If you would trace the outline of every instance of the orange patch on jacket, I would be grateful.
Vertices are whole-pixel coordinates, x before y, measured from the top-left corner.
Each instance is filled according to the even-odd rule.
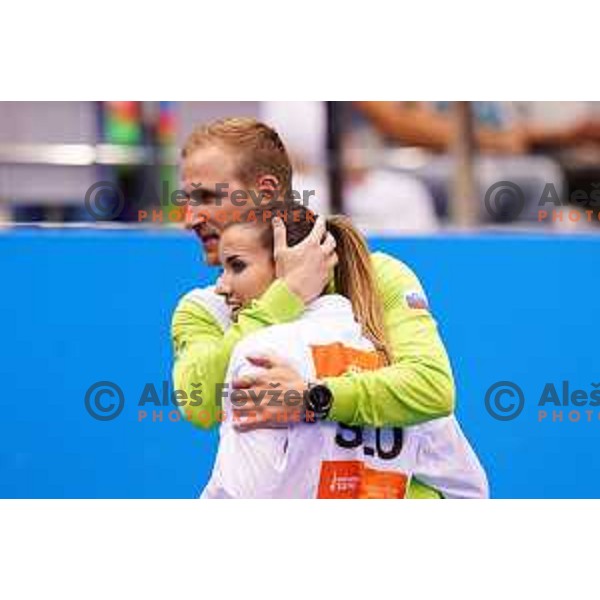
[[[363,461],[352,460],[348,461],[322,461],[317,498],[324,499],[405,499],[407,491],[409,478],[406,474],[396,471],[385,471],[373,469],[364,465]]]
[[[311,349],[317,377],[335,377],[343,374],[349,371],[366,371],[375,370],[385,365],[383,358],[375,351],[360,350],[346,346],[338,342],[332,344],[311,346]]]

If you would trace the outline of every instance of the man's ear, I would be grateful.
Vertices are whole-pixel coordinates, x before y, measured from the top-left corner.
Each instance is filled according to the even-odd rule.
[[[271,174],[260,175],[257,181],[257,189],[260,194],[261,192],[262,202],[267,203],[276,200],[283,200],[280,197],[280,183],[277,177]]]

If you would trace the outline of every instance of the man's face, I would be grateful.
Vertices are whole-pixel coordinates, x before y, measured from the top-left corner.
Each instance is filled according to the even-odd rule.
[[[233,214],[251,207],[251,200],[249,195],[245,206],[240,206],[239,197],[234,206],[229,196],[236,190],[247,190],[247,186],[237,179],[234,159],[226,150],[217,146],[208,146],[197,149],[182,162],[182,183],[183,189],[189,199],[186,226],[194,231],[202,242],[206,263],[213,266],[220,265],[219,250],[219,239],[224,225],[233,218]]]

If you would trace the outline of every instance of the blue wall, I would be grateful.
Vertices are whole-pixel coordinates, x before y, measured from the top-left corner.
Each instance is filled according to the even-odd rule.
[[[0,250],[2,327],[0,353],[0,497],[126,497],[190,498],[196,496],[208,477],[216,445],[216,432],[202,432],[185,423],[162,422],[138,421],[137,401],[147,381],[160,385],[170,378],[171,358],[169,335],[170,316],[179,296],[192,287],[210,282],[216,272],[201,265],[199,248],[190,236],[177,232],[118,232],[21,230],[0,234]],[[599,408],[583,407],[593,411],[593,422],[569,422],[566,413],[574,407],[564,407],[564,422],[537,422],[537,401],[546,382],[571,381],[571,386],[590,391],[592,382],[600,383],[600,361],[596,360],[600,326],[599,240],[592,238],[555,238],[536,236],[462,236],[372,241],[372,247],[396,255],[415,269],[424,283],[454,367],[458,386],[458,416],[487,469],[494,497],[600,497]],[[122,414],[111,422],[93,420],[84,408],[84,395],[91,384],[102,379],[118,382],[128,400]],[[521,415],[511,422],[493,420],[484,408],[485,391],[497,380],[516,381],[528,399]]]

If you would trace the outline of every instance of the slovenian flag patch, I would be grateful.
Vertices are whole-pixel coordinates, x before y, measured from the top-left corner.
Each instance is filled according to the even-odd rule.
[[[421,309],[428,310],[429,306],[428,305],[427,299],[422,291],[414,290],[415,291],[410,291],[405,294],[405,299],[407,304],[409,308],[416,309]]]

